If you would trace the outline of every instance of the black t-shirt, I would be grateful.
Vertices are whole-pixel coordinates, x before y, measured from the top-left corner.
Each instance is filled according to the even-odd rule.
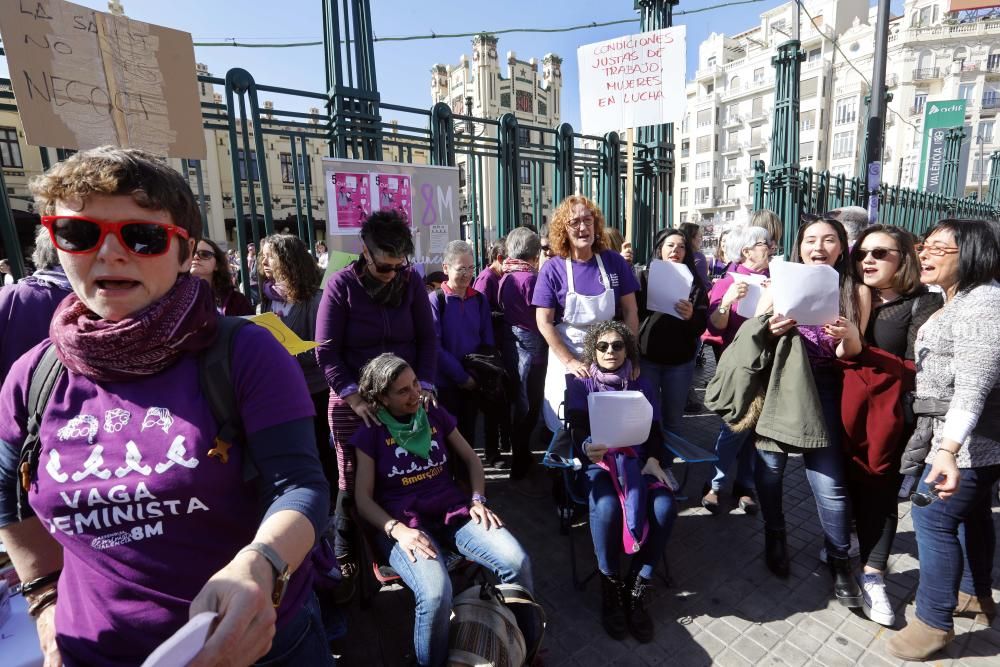
[[[865,334],[865,339],[868,344],[891,353],[899,357],[910,360],[914,360],[914,344],[918,330],[932,314],[943,306],[943,298],[940,293],[928,291],[926,287],[921,286],[916,292],[898,298],[888,303],[875,306]]]

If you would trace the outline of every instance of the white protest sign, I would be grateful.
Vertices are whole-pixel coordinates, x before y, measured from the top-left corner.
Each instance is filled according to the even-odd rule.
[[[834,322],[839,316],[839,275],[835,269],[826,265],[806,265],[793,262],[781,262],[770,264],[771,287],[775,312],[795,320],[798,325],[822,325]]]
[[[686,26],[676,27],[623,37],[580,47],[578,53],[580,84],[581,124],[584,133],[597,135],[629,128],[682,121],[685,111]]]
[[[739,315],[745,318],[749,318],[755,315],[758,304],[763,293],[762,283],[767,277],[757,274],[741,274],[734,271],[730,274],[734,277],[734,282],[747,284],[748,288],[746,296],[736,302],[734,310]]]
[[[687,266],[681,263],[658,260],[653,260],[649,266],[647,290],[647,309],[655,311],[665,313],[682,320],[675,307],[677,301],[689,299],[693,282],[693,276]]]
[[[641,391],[610,391],[608,392],[593,392],[588,395],[588,407],[591,430],[591,441],[596,444],[606,445],[610,448],[628,447],[642,444],[648,439],[652,423],[653,408]]]

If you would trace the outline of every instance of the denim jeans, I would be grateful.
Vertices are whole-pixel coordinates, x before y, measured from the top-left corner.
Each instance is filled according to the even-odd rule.
[[[802,450],[807,478],[815,499],[819,518],[824,531],[828,553],[834,558],[847,558],[850,544],[851,516],[846,479],[846,468],[841,444],[840,385],[826,373],[814,372],[817,387],[830,442],[826,447]],[[783,476],[788,457],[787,453],[758,450],[755,465],[756,490],[766,530],[785,530],[785,521],[783,510]]]
[[[586,471],[589,484],[590,527],[599,569],[604,574],[616,577],[620,576],[620,556],[623,552],[622,538],[623,524],[622,508],[609,473],[596,465],[590,465]],[[677,515],[677,506],[672,492],[665,488],[654,488],[647,491],[647,516],[649,531],[646,541],[634,556],[630,568],[630,576],[637,574],[647,579],[651,579],[656,565],[664,551]]]
[[[748,490],[755,489],[754,470],[754,463],[756,458],[752,435],[754,431],[750,430],[738,432],[731,431],[726,424],[722,424],[715,446],[715,452],[718,458],[715,464],[715,475],[711,481],[711,489],[718,492],[725,485],[727,478],[727,471],[735,459],[737,463],[735,486]]]
[[[524,472],[531,463],[531,436],[538,421],[544,399],[544,386],[547,357],[547,345],[543,337],[538,333],[515,326],[509,326],[505,332],[504,339],[503,355],[511,377],[517,379],[517,392],[514,397],[511,435],[512,457],[512,475],[516,476]]]
[[[694,357],[690,361],[675,365],[660,364],[644,359],[640,360],[641,375],[648,383],[654,395],[659,395],[661,402],[661,421],[664,428],[675,433],[679,431],[688,397],[688,393],[692,384],[696,367]]]
[[[318,667],[333,667],[336,663],[328,643],[318,600],[314,593],[310,593],[305,602],[295,616],[276,632],[271,648],[265,656],[255,663],[255,667],[297,667],[301,665],[314,665]]]
[[[912,507],[912,514],[917,539],[920,576],[916,599],[916,613],[922,622],[939,629],[948,630],[953,628],[952,613],[957,603],[958,590],[976,596],[992,595],[992,571],[996,542],[991,513],[994,483],[1000,478],[1000,465],[960,469],[960,485],[955,495],[944,501],[938,500],[925,507]],[[918,492],[929,493],[929,485],[923,480],[930,467],[921,474]]]
[[[427,666],[445,665],[448,656],[449,626],[452,603],[452,587],[441,545],[455,550],[464,556],[487,567],[502,583],[518,583],[533,592],[530,558],[507,528],[486,528],[472,519],[457,529],[453,526],[428,527],[423,530],[430,538],[438,555],[436,559],[426,559],[418,556],[416,562],[411,561],[408,554],[396,543],[392,543],[388,561],[415,595],[416,603],[413,636],[415,654],[420,665]],[[388,552],[389,539],[379,536],[383,549]]]

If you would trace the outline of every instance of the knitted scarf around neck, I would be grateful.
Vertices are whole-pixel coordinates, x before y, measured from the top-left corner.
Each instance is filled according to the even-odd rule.
[[[622,366],[616,371],[607,371],[599,367],[597,363],[592,363],[590,370],[590,375],[596,386],[597,391],[620,391],[628,389],[632,370],[632,366],[630,361],[626,360]]]
[[[367,269],[364,259],[360,259],[354,264],[354,269],[360,280],[363,287],[370,298],[378,305],[391,308],[395,308],[401,305],[409,279],[409,270],[398,271],[390,282],[384,283],[373,277]]]
[[[535,272],[535,268],[533,264],[524,260],[509,258],[503,259],[502,268],[503,274],[508,274],[518,272]]]

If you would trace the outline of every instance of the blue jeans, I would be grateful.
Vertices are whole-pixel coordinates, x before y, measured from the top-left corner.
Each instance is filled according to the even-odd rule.
[[[448,656],[449,626],[452,603],[452,587],[441,545],[454,549],[464,556],[488,568],[503,583],[518,583],[533,592],[530,559],[519,543],[506,528],[488,530],[471,519],[456,530],[454,525],[423,529],[431,540],[438,555],[436,559],[424,559],[418,555],[416,563],[411,561],[408,554],[397,543],[393,543],[388,561],[415,595],[416,603],[413,638],[416,657],[420,665],[430,666],[445,665]],[[382,537],[383,547],[388,547],[388,540]]]
[[[841,444],[840,385],[820,370],[814,373],[829,438],[829,445],[823,448],[802,450],[807,478],[815,499],[819,518],[824,531],[828,553],[835,558],[847,558],[850,544],[851,516],[846,478],[846,468]],[[759,503],[767,530],[785,530],[785,521],[783,511],[783,476],[788,457],[787,453],[758,450],[755,465],[755,480]]]
[[[623,551],[622,539],[623,521],[621,505],[608,471],[592,464],[586,471],[589,484],[590,527],[599,570],[606,575],[618,577],[620,573],[620,556]],[[672,493],[664,487],[647,490],[647,519],[649,523],[649,532],[645,542],[633,558],[630,570],[630,576],[637,574],[647,579],[651,579],[656,564],[663,554],[677,515],[677,505]]]
[[[722,424],[715,446],[715,452],[718,458],[715,464],[715,475],[711,481],[711,489],[717,492],[726,484],[727,472],[733,461],[737,461],[735,485],[746,490],[753,490],[755,486],[754,474],[755,448],[752,441],[753,431],[749,430],[738,432],[731,431],[726,424]]]
[[[255,663],[255,667],[297,667],[301,665],[314,665],[318,667],[332,667],[337,664],[328,643],[318,600],[314,593],[310,593],[305,602],[295,616],[276,632],[271,648],[265,656]]]
[[[671,365],[660,364],[644,359],[640,360],[641,375],[648,383],[654,395],[659,395],[661,402],[661,422],[664,428],[678,434],[688,397],[688,393],[693,381],[696,368],[694,357],[689,361],[681,364]]]
[[[544,387],[547,358],[547,345],[541,334],[510,325],[505,332],[504,339],[503,355],[512,378],[517,378],[518,387],[514,400],[511,434],[512,460],[512,475],[516,476],[524,471],[532,463],[530,442],[531,436],[538,421],[544,399]]]
[[[974,596],[992,596],[992,571],[996,542],[991,512],[994,483],[1000,478],[1000,464],[987,467],[960,469],[960,485],[955,495],[944,501],[936,501],[925,507],[912,507],[912,514],[917,539],[920,576],[916,599],[916,614],[921,621],[937,629],[948,630],[953,628],[952,613],[957,603],[958,590]],[[927,493],[930,487],[924,480],[929,467],[921,475],[918,491]]]

